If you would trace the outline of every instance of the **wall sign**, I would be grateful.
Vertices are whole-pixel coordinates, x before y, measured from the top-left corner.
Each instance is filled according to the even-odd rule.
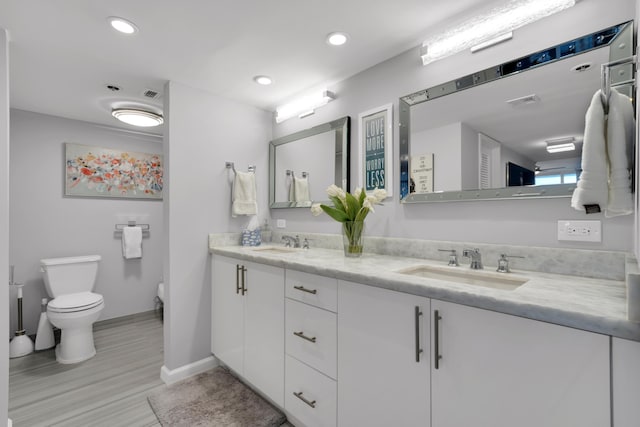
[[[362,188],[369,192],[377,188],[386,189],[388,197],[392,195],[392,168],[393,104],[389,104],[359,114],[359,140],[361,149],[360,162],[360,177],[362,181]]]
[[[434,184],[433,180],[434,170],[433,168],[434,158],[433,152],[428,154],[418,155],[411,156],[410,163],[410,187],[409,192],[411,193],[420,194],[433,193],[434,189]]]

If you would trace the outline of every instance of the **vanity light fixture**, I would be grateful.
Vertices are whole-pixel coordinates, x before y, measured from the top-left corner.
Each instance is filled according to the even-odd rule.
[[[107,17],[107,19],[111,26],[113,28],[117,31],[129,35],[138,32],[137,26],[132,22],[123,18],[114,16]]]
[[[575,5],[576,0],[510,0],[485,12],[479,14],[455,26],[437,34],[422,43],[421,54],[423,65],[425,65],[483,43],[528,24],[561,11]]]
[[[151,127],[160,125],[163,123],[163,119],[162,115],[150,111],[135,109],[123,108],[120,108],[112,110],[112,116],[123,122],[134,126],[143,127]]]
[[[300,98],[276,108],[276,123],[280,123],[296,115],[301,118],[313,114],[316,108],[326,105],[329,102],[335,99],[335,94],[327,90],[321,90]]]
[[[484,42],[473,46],[470,49],[470,53],[474,53],[496,45],[509,40],[513,39],[513,32],[511,31],[506,33],[505,33]]]
[[[547,145],[546,149],[548,153],[556,153],[570,151],[575,151],[575,137],[567,137],[565,138],[561,138],[546,140]]]
[[[257,84],[265,86],[270,85],[271,85],[273,81],[272,80],[270,77],[263,75],[257,75],[259,76],[255,76],[253,79]]]
[[[328,44],[334,46],[340,46],[345,44],[348,40],[348,36],[346,33],[340,32],[333,32],[329,34],[328,34],[326,38],[327,45]]]

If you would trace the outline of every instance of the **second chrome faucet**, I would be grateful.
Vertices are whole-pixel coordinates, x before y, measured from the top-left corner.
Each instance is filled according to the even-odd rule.
[[[479,269],[483,269],[483,266],[480,252],[478,248],[473,249],[463,249],[462,256],[466,257],[471,259],[470,268],[475,270]]]

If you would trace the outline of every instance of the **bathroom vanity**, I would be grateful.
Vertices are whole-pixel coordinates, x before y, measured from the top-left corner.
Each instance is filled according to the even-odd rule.
[[[628,381],[640,375],[635,366],[640,349],[640,325],[626,320],[625,282],[527,271],[499,274],[491,267],[472,273],[467,266],[447,267],[446,262],[373,254],[355,260],[345,259],[341,251],[323,249],[299,250],[271,247],[210,246],[213,263],[212,353],[286,412],[293,423],[308,426],[419,425],[436,427],[474,425],[562,426],[573,425],[600,427],[610,425],[614,416],[618,427],[634,419],[632,397],[639,394],[638,381]]]

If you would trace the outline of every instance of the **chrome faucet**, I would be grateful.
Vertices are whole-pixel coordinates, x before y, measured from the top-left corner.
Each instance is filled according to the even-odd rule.
[[[438,249],[438,251],[447,252],[449,252],[449,255],[448,266],[459,266],[458,258],[457,255],[457,251],[454,249]]]
[[[522,256],[509,255],[505,254],[501,254],[499,259],[498,262],[497,270],[495,271],[502,273],[510,273],[509,260],[508,258],[526,258]]]
[[[481,255],[478,248],[474,248],[476,249],[464,249],[462,254],[463,256],[471,259],[470,269],[483,269],[483,263],[482,265]]]
[[[296,248],[300,248],[300,240],[298,235],[297,234],[294,238],[293,236],[283,235],[281,240],[285,241],[285,247],[291,247],[293,242],[293,247]]]

